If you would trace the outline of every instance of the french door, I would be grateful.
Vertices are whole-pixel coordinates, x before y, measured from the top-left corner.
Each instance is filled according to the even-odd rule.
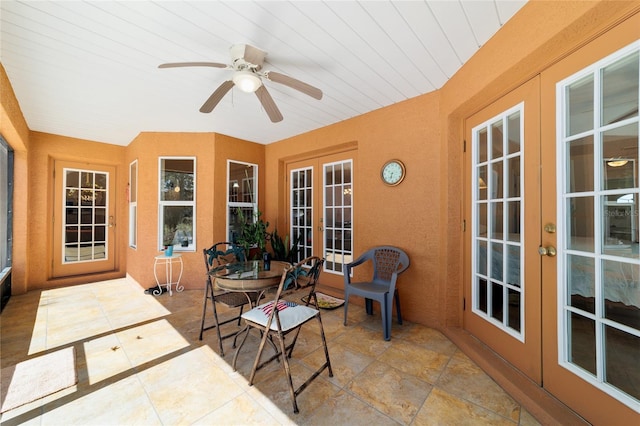
[[[343,283],[342,265],[353,260],[353,236],[352,232],[353,218],[353,156],[348,153],[340,153],[291,163],[287,164],[288,202],[288,229],[292,240],[299,238],[299,259],[312,255],[321,255],[325,260],[322,283],[342,290]]]
[[[557,247],[557,257],[544,256],[542,263],[543,293],[544,387],[594,424],[634,424],[640,417],[640,257],[638,253],[639,204],[640,190],[638,178],[640,141],[638,108],[640,95],[640,15],[635,15],[548,69],[541,74],[542,132],[542,191],[553,196],[543,196],[541,207],[543,223],[557,222],[557,233],[546,235],[543,245]]]
[[[592,424],[635,424],[640,414],[640,262],[638,246],[640,187],[640,148],[638,107],[640,96],[640,19],[637,14],[547,69],[538,76],[466,120],[467,138],[472,144],[465,157],[468,176],[465,217],[468,223],[465,242],[466,263],[464,327]]]
[[[56,161],[55,166],[54,185],[55,191],[54,204],[52,277],[61,277],[111,271],[115,269],[115,231],[115,207],[113,201],[113,186],[112,181],[115,176],[115,167],[63,161]]]
[[[538,178],[540,157],[539,78],[535,78],[471,117],[466,122],[468,147],[466,156],[467,168],[470,172],[470,192],[466,215],[470,227],[467,232],[466,251],[471,267],[466,269],[464,326],[536,382],[541,383],[541,343],[540,258],[537,247],[541,236],[539,209],[540,195]]]

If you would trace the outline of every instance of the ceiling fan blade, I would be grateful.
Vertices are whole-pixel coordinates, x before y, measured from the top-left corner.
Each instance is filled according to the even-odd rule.
[[[212,94],[205,102],[200,109],[200,112],[205,113],[210,113],[216,106],[219,102],[234,85],[233,81],[229,80],[222,83]]]
[[[280,111],[276,105],[273,99],[265,87],[262,84],[255,92],[262,105],[269,117],[271,121],[275,123],[283,120],[283,117]]]
[[[276,72],[270,71],[263,74],[271,81],[285,85],[301,92],[318,100],[322,99],[323,94],[321,90],[315,87],[296,79],[286,75]]]
[[[168,63],[160,64],[157,68],[165,68],[188,67],[201,66],[203,67],[226,68],[228,68],[228,65],[220,63],[208,62],[182,62],[180,63]]]

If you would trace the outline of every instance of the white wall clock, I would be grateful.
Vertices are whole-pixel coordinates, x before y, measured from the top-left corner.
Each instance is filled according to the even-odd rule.
[[[381,173],[381,178],[383,182],[387,185],[391,186],[395,186],[401,183],[404,178],[406,173],[406,169],[404,163],[396,159],[394,159],[387,162],[382,166]]]

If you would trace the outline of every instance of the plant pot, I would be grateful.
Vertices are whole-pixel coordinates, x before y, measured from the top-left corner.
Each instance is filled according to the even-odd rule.
[[[252,247],[251,249],[250,247],[248,254],[248,259],[246,260],[262,260],[262,252],[260,248],[258,247]]]
[[[168,245],[165,249],[165,256],[169,257],[173,255],[173,245],[169,246]]]

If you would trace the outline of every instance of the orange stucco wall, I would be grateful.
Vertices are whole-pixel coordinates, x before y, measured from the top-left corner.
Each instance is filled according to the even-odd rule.
[[[29,130],[3,66],[0,63],[0,133],[14,150],[14,196],[13,203],[14,213],[13,236],[12,271],[12,291],[22,293],[27,291],[27,283],[29,278],[28,253],[28,233],[27,220],[29,184],[28,175],[28,162]]]
[[[404,316],[409,320],[438,324],[438,309],[424,309],[425,300],[432,300],[439,292],[439,283],[436,277],[438,266],[438,231],[440,224],[438,201],[441,197],[439,181],[441,160],[440,155],[438,125],[438,107],[439,97],[438,92],[412,99],[330,126],[266,146],[267,188],[283,188],[282,159],[296,159],[310,151],[330,152],[331,147],[349,145],[358,147],[347,156],[355,156],[353,181],[354,251],[356,255],[374,245],[394,245],[402,248],[410,255],[411,267],[399,278]],[[396,157],[404,162],[407,170],[406,178],[398,187],[388,187],[380,180],[380,170],[385,161]],[[283,191],[265,191],[266,203],[265,216],[285,230],[283,204],[279,197]]]
[[[124,243],[127,253],[127,273],[146,288],[156,285],[153,271],[154,257],[159,254],[158,247],[158,158],[162,156],[179,156],[196,157],[196,252],[181,252],[185,270],[180,283],[189,289],[204,288],[204,268],[202,250],[219,241],[224,241],[226,237],[226,189],[227,159],[258,164],[260,173],[264,175],[264,146],[230,137],[211,133],[142,133],[126,148],[126,182],[128,182],[128,166],[133,160],[138,160],[138,217],[137,248],[128,247],[128,238]],[[265,180],[259,177],[259,193],[263,192]],[[128,223],[128,217],[120,221],[124,224]]]
[[[53,205],[53,176],[54,162],[58,160],[74,161],[113,166],[116,170],[115,182],[116,188],[124,188],[125,182],[124,147],[31,131],[29,155],[29,212],[27,216],[27,224],[29,231],[28,257],[29,261],[29,278],[28,289],[59,287],[72,284],[83,283],[122,276],[125,274],[125,253],[120,243],[126,235],[126,227],[116,223],[116,231],[115,270],[95,277],[74,277],[53,279],[51,270],[53,223],[52,225]],[[117,197],[113,202],[117,217],[122,217],[126,211],[126,206],[121,198]]]

